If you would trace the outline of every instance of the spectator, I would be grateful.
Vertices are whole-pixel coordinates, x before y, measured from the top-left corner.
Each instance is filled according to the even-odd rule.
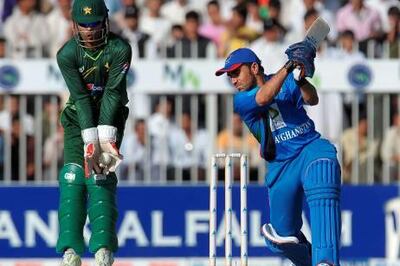
[[[221,15],[219,2],[215,0],[211,0],[213,1],[208,2],[207,6],[208,22],[202,24],[199,29],[199,34],[204,36],[205,37],[211,39],[215,44],[218,50],[220,50],[222,45],[221,38],[223,33],[226,29],[224,22]]]
[[[281,11],[281,2],[278,0],[271,0],[269,1],[268,10],[268,18],[270,19],[274,19],[278,21],[280,21]]]
[[[156,43],[158,45],[164,42],[167,37],[171,27],[171,23],[165,18],[160,14],[161,4],[162,6],[162,0],[147,0],[146,3],[147,9],[145,13],[140,17],[140,30],[150,35]]]
[[[315,10],[323,19],[327,21],[330,26],[330,31],[328,37],[329,41],[336,41],[337,35],[336,28],[334,24],[335,22],[335,18],[333,13],[327,9],[325,7],[322,1],[314,0],[301,0],[298,6],[296,6],[291,15],[290,26],[290,30],[293,31],[298,32],[297,35],[300,36],[304,36],[305,32],[303,27],[304,17],[307,12],[311,10]]]
[[[174,24],[171,28],[169,37],[166,40],[160,48],[160,55],[162,58],[167,57],[174,57],[176,53],[178,54],[182,54],[181,48],[182,40],[185,35],[182,25]]]
[[[121,4],[121,6],[118,11],[117,11],[112,15],[110,15],[110,30],[115,32],[119,32],[124,29],[126,28],[125,19],[126,9],[132,7],[136,8],[139,10],[136,0],[120,0]]]
[[[240,5],[236,5],[232,10],[232,15],[230,20],[228,23],[227,28],[222,37],[222,42],[223,44],[218,52],[218,56],[223,57],[232,51],[242,47],[248,46],[250,42],[251,42],[258,38],[257,32],[250,28],[246,26],[247,12],[246,8]]]
[[[221,8],[221,15],[223,20],[226,21],[230,20],[232,16],[232,10],[235,6],[239,5],[243,6],[244,5],[240,3],[244,1],[236,0],[218,0],[219,4]]]
[[[363,41],[368,39],[377,37],[381,34],[382,28],[381,19],[380,21],[379,13],[374,9],[365,5],[363,0],[350,0],[350,2],[340,9],[338,11],[336,19],[336,26],[338,31],[341,32],[347,30],[351,30],[354,32],[355,36],[358,41]]]
[[[62,123],[57,123],[57,129],[55,133],[47,137],[44,142],[43,155],[43,160],[44,180],[55,180],[58,172],[56,169],[54,172],[55,176],[52,176],[53,173],[52,168],[52,163],[56,163],[57,169],[61,169],[63,165],[64,139],[64,129],[61,124]]]
[[[121,35],[128,40],[131,45],[132,49],[132,59],[134,60],[140,58],[145,58],[152,59],[156,58],[157,54],[157,48],[156,44],[152,39],[150,35],[139,30],[139,9],[135,6],[130,6],[125,9],[125,23],[126,27],[122,30]]]
[[[338,43],[338,48],[334,48],[328,49],[327,53],[331,53],[329,55],[330,58],[343,59],[354,61],[360,61],[365,60],[365,55],[358,50],[358,43],[353,32],[350,30],[346,30],[342,32],[341,32],[339,36]]]
[[[172,110],[172,101],[167,98],[163,98],[158,100],[156,104],[155,112],[149,117],[148,122],[148,129],[151,141],[151,162],[152,166],[151,173],[151,178],[158,180],[166,180],[167,168],[171,165],[170,150],[169,143],[170,133],[175,125],[171,122]]]
[[[12,131],[12,121],[13,117],[19,116],[20,107],[19,103],[19,99],[17,95],[12,95],[8,97],[8,100],[6,100],[4,106],[3,104],[4,109],[0,111],[0,130],[7,133]],[[34,120],[31,114],[25,113],[23,119],[25,134],[28,135],[32,136],[34,133]]]
[[[395,113],[393,117],[393,122],[391,127],[387,130],[383,139],[381,150],[381,157],[384,164],[384,169],[386,164],[389,168],[389,174],[391,182],[398,182],[400,179],[400,175],[399,177],[400,171],[399,167],[400,165],[400,113]]]
[[[199,58],[204,58],[212,56],[214,54],[215,56],[215,48],[209,39],[200,35],[199,34],[200,17],[198,13],[194,11],[191,11],[186,14],[184,28],[184,37],[176,42],[174,46],[167,55],[168,57]]]
[[[387,32],[385,41],[387,42],[389,51],[388,56],[389,54],[389,58],[399,58],[400,56],[400,10],[398,7],[394,6],[388,10],[389,31]]]
[[[356,177],[360,183],[364,183],[368,180],[367,171],[367,163],[369,159],[373,159],[375,161],[377,157],[378,145],[377,141],[369,142],[367,138],[368,126],[367,119],[364,115],[360,115],[360,118],[357,126],[344,130],[341,140],[341,144],[343,155],[343,183],[350,183],[352,179],[353,174],[354,176],[353,169],[358,166],[358,177]],[[354,164],[358,164],[354,166]]]
[[[4,33],[7,40],[7,46],[8,44],[7,53],[13,58],[39,58],[48,55],[47,46],[49,39],[49,35],[47,24],[45,17],[34,10],[36,4],[36,0],[18,0],[17,5],[12,14],[7,20],[4,25]]]
[[[303,40],[306,32],[313,23],[319,16],[318,10],[314,9],[309,9],[305,14],[303,19],[302,28],[301,30],[292,30],[286,35],[285,40],[289,43],[294,43]]]
[[[5,38],[0,36],[0,58],[5,58],[6,56],[6,40]]]
[[[71,0],[58,0],[58,4],[46,17],[48,25],[49,43],[48,42],[50,56],[55,58],[58,50],[63,46],[65,42],[71,38],[73,34],[72,31],[72,26],[70,10],[71,8]]]
[[[250,47],[260,58],[264,62],[268,62],[268,69],[266,69],[266,73],[273,73],[277,72],[282,65],[288,60],[284,52],[287,49],[288,45],[282,42],[285,30],[281,24],[275,19],[267,19],[264,23],[264,30],[263,35],[252,43]]]
[[[147,136],[146,123],[144,119],[139,119],[135,121],[133,129],[133,133],[128,128],[128,132],[121,145],[121,154],[124,154],[124,159],[120,166],[120,171],[122,179],[132,180],[137,181],[144,181],[147,169],[150,169],[150,156],[148,153],[150,149],[147,146]]]
[[[180,25],[184,24],[185,20],[185,15],[191,10],[193,10],[193,8],[188,0],[171,0],[162,5],[161,10],[161,15],[167,19],[173,24],[177,24]]]
[[[256,167],[260,161],[259,150],[259,146],[257,140],[250,134],[245,135],[243,124],[241,119],[238,114],[234,113],[232,121],[232,129],[226,128],[220,132],[217,136],[217,148],[218,152],[226,153],[237,152],[244,152],[249,154],[249,161],[252,168]],[[239,169],[234,169],[235,176],[236,180],[240,178],[239,173],[240,173]],[[240,165],[235,164],[236,168]]]
[[[388,32],[390,28],[388,16],[387,15],[390,8],[394,6],[400,8],[400,1],[398,0],[366,0],[365,2],[367,6],[368,6],[378,11],[379,15],[380,15],[380,19],[382,23],[382,27],[384,32]]]
[[[249,0],[251,1],[247,1],[247,10],[248,14],[247,18],[246,23],[247,26],[255,31],[260,34],[262,34],[263,30],[263,20],[260,15],[260,9],[257,0]]]
[[[199,129],[193,132],[190,113],[182,113],[181,128],[176,128],[172,131],[170,139],[171,152],[173,167],[183,170],[183,180],[193,180],[194,177],[191,176],[191,168],[193,167],[197,170],[199,180],[205,180],[205,172],[208,165],[208,159],[211,153],[211,145],[207,131],[203,129]]]
[[[47,139],[48,138],[56,132],[51,132],[53,131],[53,127],[56,125],[58,120],[59,120],[58,115],[60,113],[61,107],[61,100],[59,97],[55,96],[44,96],[43,99],[43,107],[42,112],[43,110],[42,121],[42,130],[43,140]],[[55,101],[52,100],[54,99]]]
[[[26,148],[21,155],[20,151],[21,139],[20,140],[21,134],[21,122],[19,118],[19,114],[15,114],[17,115],[12,116],[11,121],[11,180],[20,180],[20,170],[23,169],[26,171],[26,180],[33,180],[35,171],[34,156],[34,138],[31,136],[26,136]],[[21,165],[20,155],[26,156],[26,165]]]

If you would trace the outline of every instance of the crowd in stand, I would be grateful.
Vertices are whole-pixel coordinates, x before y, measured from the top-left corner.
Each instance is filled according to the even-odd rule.
[[[108,0],[110,30],[120,34],[132,44],[134,60],[138,58],[222,58],[234,49],[246,46],[251,48],[268,64],[267,73],[275,72],[287,60],[284,52],[288,45],[302,39],[307,29],[318,16],[322,16],[332,27],[326,43],[318,50],[318,57],[328,59],[361,60],[368,58],[400,58],[400,2],[396,0],[350,0],[346,1],[330,0],[210,0]],[[260,164],[258,145],[254,139],[244,128],[239,118],[233,115],[230,123],[218,124],[218,134],[215,140],[210,141],[210,133],[204,126],[204,108],[200,108],[196,117],[185,107],[177,118],[173,101],[167,100],[155,102],[152,114],[129,121],[121,151],[126,157],[120,169],[121,179],[143,181],[145,176],[149,176],[156,181],[173,179],[188,180],[204,180],[211,150],[224,152],[244,149],[250,154],[253,171]],[[366,118],[365,95],[331,93],[321,97],[319,108],[329,108],[324,111],[316,108],[308,110],[318,129],[341,149],[344,182],[351,182],[354,163],[356,159],[359,176],[367,176],[367,163],[372,161],[378,171],[373,180],[379,180],[386,168],[391,182],[400,182],[400,136],[399,95],[390,95],[390,129],[382,129],[371,142],[368,138],[368,122]],[[0,58],[54,58],[59,48],[73,35],[70,13],[71,0],[0,0]],[[33,136],[34,112],[29,109],[22,119],[18,98],[12,96],[7,110],[3,100],[0,115],[0,164],[4,166],[4,132],[11,132],[12,158],[12,179],[18,180],[19,159],[20,125],[22,120],[26,137],[27,171],[27,180],[34,179],[35,166],[34,151],[35,142]],[[51,133],[48,128],[50,114],[61,107],[60,103],[56,106],[46,99],[43,104],[43,132],[40,143],[43,143],[43,179],[55,179],[49,169],[55,157],[58,164],[62,163],[62,127],[58,124]],[[352,105],[354,97],[358,97],[360,113],[358,119],[358,124],[352,121]],[[343,110],[342,114],[330,110]],[[360,179],[361,184],[368,181]]]
[[[368,54],[368,41],[373,40],[378,44],[386,43],[389,47],[389,57],[398,57],[399,17],[399,0],[350,0],[346,1],[330,0],[219,0],[169,0],[107,0],[111,30],[122,35],[131,43],[134,50],[134,58],[177,57],[223,57],[236,48],[247,46],[265,52],[265,56],[271,56],[271,50],[281,49],[291,43],[301,40],[305,31],[317,16],[321,16],[329,22],[331,31],[328,37],[329,46],[335,46],[340,49],[334,53],[336,57],[349,50],[341,51],[340,39],[345,38],[353,38],[362,53]],[[73,34],[70,12],[71,0],[0,0],[0,56],[14,58],[31,58],[54,57],[57,51]],[[378,48],[373,51],[373,56],[382,56],[382,49]]]

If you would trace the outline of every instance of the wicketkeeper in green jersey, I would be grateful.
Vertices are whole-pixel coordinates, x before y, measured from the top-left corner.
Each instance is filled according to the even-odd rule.
[[[89,243],[89,251],[95,254],[96,266],[108,266],[113,264],[113,254],[118,248],[116,229],[117,212],[116,201],[116,190],[117,178],[114,171],[122,159],[118,149],[122,139],[125,124],[128,114],[126,84],[126,75],[129,69],[131,60],[131,46],[118,36],[109,32],[108,11],[103,0],[75,0],[72,9],[72,16],[75,36],[60,49],[57,55],[57,62],[70,93],[69,99],[61,116],[61,122],[64,128],[65,135],[64,152],[64,165],[59,174],[60,193],[59,214],[60,231],[56,249],[60,253],[64,253],[62,266],[77,266],[81,265],[80,255],[84,252],[85,246],[83,236],[83,228],[88,215],[92,233]]]

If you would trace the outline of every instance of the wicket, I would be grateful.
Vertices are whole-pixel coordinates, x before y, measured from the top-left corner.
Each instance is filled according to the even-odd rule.
[[[247,155],[238,153],[234,153],[230,154],[216,154],[212,156],[211,165],[210,190],[210,196],[209,209],[210,213],[209,226],[209,266],[216,266],[216,262],[217,258],[216,249],[217,221],[217,195],[218,173],[218,159],[225,159],[225,223],[225,266],[233,266],[232,245],[232,196],[233,176],[234,172],[233,165],[233,159],[240,159],[240,229],[241,233],[240,254],[241,266],[248,266],[248,249],[247,208],[247,193],[248,165],[248,159]]]

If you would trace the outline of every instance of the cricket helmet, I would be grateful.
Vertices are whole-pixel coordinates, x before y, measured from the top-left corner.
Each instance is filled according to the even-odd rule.
[[[109,31],[108,10],[105,4],[104,0],[74,0],[72,8],[72,19],[74,23],[74,29],[75,37],[79,45],[86,48],[96,48],[104,45],[107,41]]]

